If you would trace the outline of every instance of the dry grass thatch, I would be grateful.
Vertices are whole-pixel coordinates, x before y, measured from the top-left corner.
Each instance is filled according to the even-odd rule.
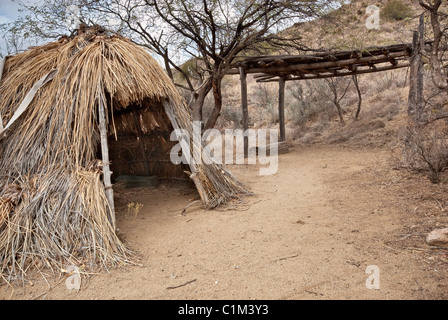
[[[173,113],[178,126],[191,130],[191,119],[187,108],[169,78],[146,51],[124,38],[87,30],[73,38],[65,38],[8,58],[6,62],[0,86],[0,112],[4,123],[8,123],[18,106],[35,83],[52,69],[58,69],[54,79],[41,89],[20,119],[14,123],[4,138],[0,140],[0,270],[2,278],[8,281],[26,275],[31,266],[40,265],[56,269],[71,264],[80,264],[104,267],[130,263],[133,255],[117,236],[108,219],[109,208],[102,179],[102,172],[92,165],[96,161],[99,141],[98,124],[98,104],[100,100],[106,106],[110,129],[115,127],[114,114],[124,109],[140,105],[143,110],[151,110],[151,105],[165,106]],[[214,208],[247,191],[232,175],[219,165],[201,165],[191,166],[196,184],[207,209]],[[150,100],[150,105],[141,105]]]

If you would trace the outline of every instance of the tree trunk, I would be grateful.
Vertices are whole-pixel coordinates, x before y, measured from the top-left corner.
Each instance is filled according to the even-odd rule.
[[[446,71],[444,71],[443,66],[442,58],[443,54],[441,51],[440,45],[443,44],[444,38],[444,33],[446,36],[446,29],[442,29],[440,21],[442,17],[441,13],[439,13],[440,7],[442,4],[442,0],[435,0],[432,5],[429,9],[431,19],[431,23],[433,34],[433,38],[432,47],[430,53],[430,62],[432,78],[433,82],[435,86],[444,91],[448,92],[448,84]]]
[[[200,88],[197,89],[194,93],[193,103],[190,106],[193,121],[198,121],[202,122],[203,120],[203,113],[202,115],[203,107],[204,103],[207,95],[210,91],[212,88],[212,77],[210,77],[202,84]]]
[[[422,111],[423,103],[423,73],[422,52],[424,44],[423,40],[424,34],[424,24],[423,15],[421,15],[420,20],[419,30],[414,32],[413,39],[413,51],[411,59],[410,76],[410,84],[408,100],[408,115],[412,117],[414,120],[419,119]]]
[[[334,101],[334,103],[337,109],[340,120],[341,125],[344,126],[345,126],[345,121],[344,121],[342,108],[339,102],[338,101]]]
[[[213,93],[214,99],[214,108],[211,113],[204,128],[204,130],[212,129],[215,125],[221,113],[222,105],[222,95],[221,88],[222,76],[218,75],[219,74],[214,74],[212,82]]]
[[[357,91],[358,95],[358,105],[354,120],[356,121],[359,119],[359,115],[361,110],[362,100],[362,95],[359,86],[358,79],[357,75],[353,75],[353,82]]]

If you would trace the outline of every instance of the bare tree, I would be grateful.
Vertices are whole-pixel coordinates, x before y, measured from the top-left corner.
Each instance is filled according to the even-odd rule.
[[[41,6],[23,5],[32,14],[21,20],[22,26],[28,26],[37,34],[47,37],[58,34],[62,30],[66,18],[63,8],[71,3],[79,6],[86,22],[90,21],[125,35],[137,43],[150,48],[163,59],[166,70],[177,86],[191,92],[190,106],[194,120],[203,120],[202,111],[205,99],[209,92],[213,92],[214,108],[206,122],[204,130],[213,127],[220,114],[222,106],[222,80],[236,57],[248,50],[256,48],[260,43],[284,44],[285,40],[278,36],[278,32],[284,25],[317,17],[335,8],[342,0],[302,0],[298,1],[278,0],[99,0],[80,0],[76,1],[52,0]],[[188,59],[195,67],[186,71],[181,65]],[[297,46],[296,39],[288,39],[293,44]],[[176,80],[176,75],[182,76]]]
[[[331,95],[325,94],[333,103],[337,109],[341,125],[345,127],[345,121],[343,115],[343,110],[341,105],[341,101],[343,100],[346,95],[351,82],[343,77],[337,78],[331,78],[325,79],[329,89],[330,89]]]
[[[431,69],[432,79],[435,86],[448,93],[448,80],[447,67],[443,62],[446,58],[447,43],[448,37],[447,38],[448,25],[446,21],[448,14],[441,11],[443,0],[419,0],[420,4],[430,16],[430,21],[432,29],[432,37],[431,50],[427,53],[429,57],[429,62]],[[446,2],[445,7],[446,9]]]
[[[206,122],[204,129],[212,128],[219,116],[222,108],[222,80],[229,69],[233,61],[238,55],[262,42],[268,42],[278,44],[281,39],[272,32],[275,26],[279,26],[286,20],[316,17],[327,4],[333,1],[305,1],[251,0],[216,0],[212,1],[182,0],[145,0],[147,6],[153,9],[175,35],[181,35],[183,42],[182,50],[187,53],[194,59],[199,61],[203,69],[200,85],[194,92],[191,108],[194,120],[202,120],[202,109],[206,95],[211,91],[214,99],[214,108]]]

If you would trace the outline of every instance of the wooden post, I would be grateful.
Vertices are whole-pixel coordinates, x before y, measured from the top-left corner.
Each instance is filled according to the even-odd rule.
[[[279,81],[279,116],[280,136],[280,142],[284,142],[286,140],[285,125],[285,115],[284,111],[285,103],[285,78],[280,76]]]
[[[423,71],[422,54],[422,50],[424,50],[424,17],[422,13],[420,20],[419,30],[414,32],[413,38],[412,51],[411,63],[410,68],[410,86],[408,100],[408,115],[412,117],[414,120],[418,120],[423,106]]]
[[[111,181],[111,177],[112,173],[110,169],[109,150],[108,146],[105,107],[104,101],[100,95],[98,98],[98,109],[99,125],[101,144],[102,153],[103,173],[103,177],[106,197],[108,201],[110,209],[109,216],[109,221],[114,231],[116,230],[114,199],[113,190]]]
[[[247,85],[247,81],[246,74],[243,68],[239,68],[240,73],[241,89],[241,94],[242,114],[243,118],[242,119],[243,130],[246,132],[247,131],[249,127],[248,110],[248,106]],[[248,156],[248,136],[244,134],[244,155],[246,159]]]

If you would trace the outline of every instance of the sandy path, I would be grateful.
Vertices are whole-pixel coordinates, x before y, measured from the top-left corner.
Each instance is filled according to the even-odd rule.
[[[179,214],[195,195],[180,187],[175,190],[162,189],[128,193],[124,200],[142,203],[144,207],[135,218],[121,213],[118,217],[119,228],[141,257],[143,266],[114,270],[110,273],[82,279],[82,287],[79,293],[69,292],[62,281],[48,293],[46,283],[39,281],[24,291],[17,289],[12,296],[16,299],[29,299],[37,297],[47,299],[296,299],[435,299],[448,297],[447,270],[436,270],[410,251],[398,249],[389,243],[400,238],[400,232],[413,221],[412,212],[403,209],[404,194],[391,189],[394,181],[401,181],[390,168],[387,151],[336,147],[315,147],[297,149],[280,157],[278,174],[271,176],[259,176],[257,166],[240,166],[229,169],[257,194],[236,206],[217,211],[207,212],[197,207],[190,207],[184,216]],[[370,290],[364,285],[368,276],[365,272],[368,265],[376,265],[380,270],[380,290]],[[8,297],[12,294],[3,287],[0,291],[0,297]],[[191,282],[187,285],[173,289],[166,289]]]

